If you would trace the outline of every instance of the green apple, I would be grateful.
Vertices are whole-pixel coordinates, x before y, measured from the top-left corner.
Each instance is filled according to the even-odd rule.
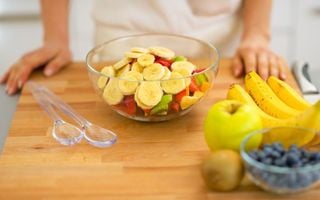
[[[209,147],[212,151],[220,149],[231,149],[239,152],[240,145],[245,136],[254,131],[262,128],[262,123],[259,115],[255,108],[248,104],[233,100],[223,100],[214,104],[209,110],[204,123],[204,128],[205,138],[207,143]],[[254,148],[260,145],[262,138],[260,133],[250,140],[249,148]]]

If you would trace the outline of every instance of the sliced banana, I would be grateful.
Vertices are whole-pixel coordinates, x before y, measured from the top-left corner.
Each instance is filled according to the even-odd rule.
[[[184,69],[188,70],[191,75],[192,73],[196,68],[191,62],[185,61],[179,61],[177,62],[172,63],[171,67],[172,71],[181,70],[179,69]]]
[[[142,73],[143,71],[143,67],[137,62],[133,63],[133,64],[131,68],[131,71],[135,71],[139,73]]]
[[[103,97],[106,102],[110,105],[116,105],[120,103],[124,97],[122,93],[118,87],[118,80],[114,79],[111,79],[106,86],[103,93]]]
[[[138,95],[138,93],[140,88],[138,85],[138,89],[137,87],[134,97],[135,101],[139,107],[145,110],[150,109],[154,106],[148,106],[144,104],[139,100]]]
[[[139,47],[132,47],[131,50],[131,52],[140,53],[144,53],[145,54],[149,53],[149,50],[145,48]]]
[[[131,58],[126,58],[128,57],[124,58],[119,61],[113,65],[114,69],[117,70],[122,69],[120,68],[124,67],[129,64],[132,60]]]
[[[108,77],[113,77],[115,75],[115,71],[114,68],[112,66],[107,66],[102,69],[101,72],[103,75],[106,75],[106,76],[100,76],[97,82],[97,85],[99,89],[103,89],[105,86],[108,80]],[[106,76],[108,76],[107,78]]]
[[[119,85],[118,86],[123,95],[131,95],[135,93],[136,89],[138,86],[140,81],[143,79],[141,74],[137,72],[133,71],[129,71],[125,73],[119,78],[122,78],[118,81]]]
[[[150,65],[154,63],[155,59],[155,57],[153,55],[149,54],[144,54],[140,56],[137,60],[138,63],[143,67],[149,66]]]
[[[166,81],[164,79],[161,83],[161,86],[163,90],[167,93],[172,94],[176,94],[180,92],[186,88],[186,83],[183,77],[180,73],[176,72],[171,72],[170,79]]]
[[[189,70],[185,68],[179,68],[173,71],[176,72],[180,74],[184,77],[188,77],[192,75],[191,74]],[[191,82],[191,78],[186,78],[184,79],[187,87],[189,86]]]
[[[130,76],[131,76],[135,77],[137,81],[143,81],[143,75],[141,73],[134,71],[130,71],[125,73],[128,74]]]
[[[162,78],[160,79],[163,80],[168,80],[169,79],[171,75],[171,71],[166,67],[162,67],[164,68],[164,74]]]
[[[126,52],[125,55],[127,58],[131,58],[136,59],[143,55],[144,55],[144,53],[132,52]]]
[[[161,64],[155,63],[149,66],[145,68],[144,67],[143,73],[142,73],[145,80],[159,80],[163,77],[165,73],[165,69],[164,68]]]
[[[173,51],[167,48],[158,46],[153,46],[155,47],[150,47],[149,49],[150,53],[151,53],[157,56],[170,60],[174,58],[175,54]]]
[[[123,67],[119,70],[117,71],[116,76],[117,77],[123,76],[121,75],[127,72],[131,70],[130,69],[131,65],[129,64],[127,64],[127,65]]]
[[[163,95],[163,91],[158,82],[148,81],[149,82],[144,82],[140,84],[139,89],[137,92],[137,97],[143,105],[150,106],[152,107],[156,105],[160,102]]]

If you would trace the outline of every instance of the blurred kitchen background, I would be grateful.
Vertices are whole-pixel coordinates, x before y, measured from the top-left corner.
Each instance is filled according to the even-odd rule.
[[[272,40],[271,45],[273,49],[287,59],[291,66],[297,60],[302,60],[310,62],[311,72],[311,77],[318,87],[320,87],[320,57],[320,0],[274,0],[272,16]],[[39,4],[38,0],[0,0],[0,75],[15,61],[24,53],[40,46],[42,38],[42,33]],[[71,29],[71,46],[75,60],[84,60],[86,53],[93,45],[93,26],[91,16],[92,0],[71,0],[71,19],[70,23]],[[3,84],[0,88],[0,148],[9,126],[11,118],[14,112],[18,96],[9,97],[5,94]]]
[[[311,67],[320,69],[320,58],[318,49],[320,46],[320,0],[274,0],[274,6],[272,16],[272,48],[286,58],[290,64],[297,60],[305,60],[310,62]],[[40,17],[40,10],[38,0],[0,0],[0,55],[1,61],[0,74],[26,51],[33,49],[41,45],[42,33]],[[93,26],[90,14],[92,5],[92,1],[88,0],[71,0],[71,44],[75,60],[83,60],[87,51],[92,47],[92,38]]]

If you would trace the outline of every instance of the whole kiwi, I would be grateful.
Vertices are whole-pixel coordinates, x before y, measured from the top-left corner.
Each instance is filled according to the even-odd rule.
[[[202,175],[208,187],[213,190],[220,191],[230,191],[238,187],[244,175],[244,167],[240,156],[238,152],[231,150],[219,150],[211,153],[209,157],[204,160],[202,167]]]

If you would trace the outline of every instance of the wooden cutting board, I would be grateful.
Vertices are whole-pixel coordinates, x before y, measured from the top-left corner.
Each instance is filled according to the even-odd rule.
[[[225,98],[230,83],[237,82],[241,83],[243,79],[236,79],[231,75],[230,60],[222,60],[217,78],[210,93],[203,102],[187,115],[172,121],[157,123],[147,123],[137,122],[120,116],[109,109],[95,93],[88,78],[84,63],[73,63],[58,74],[50,78],[45,78],[40,71],[33,74],[32,79],[48,87],[80,113],[91,121],[106,128],[109,128],[118,134],[119,140],[113,147],[104,149],[95,148],[83,141],[78,145],[71,147],[62,146],[51,137],[50,132],[52,123],[47,115],[37,104],[27,89],[23,90],[0,160],[0,199],[100,199],[133,200],[154,199],[158,200],[219,199],[276,199],[280,198],[301,199],[314,199],[320,196],[319,190],[312,190],[305,193],[292,196],[277,196],[262,191],[250,183],[245,184],[235,191],[227,193],[209,192],[202,179],[199,168],[202,161],[209,152],[203,136],[203,121],[208,109],[216,101]],[[297,88],[296,83],[290,73],[289,83]]]

